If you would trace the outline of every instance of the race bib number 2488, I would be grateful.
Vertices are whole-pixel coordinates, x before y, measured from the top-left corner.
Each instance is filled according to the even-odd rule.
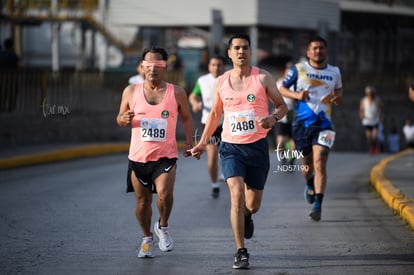
[[[257,131],[256,126],[255,116],[253,110],[245,110],[247,111],[234,112],[229,114],[229,124],[231,128],[231,135],[235,136],[247,134],[256,132]]]

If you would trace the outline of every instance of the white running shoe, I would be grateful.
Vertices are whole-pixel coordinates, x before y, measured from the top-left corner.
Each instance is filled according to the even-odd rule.
[[[154,256],[152,252],[153,246],[153,237],[144,237],[142,240],[141,246],[139,252],[137,256],[139,258],[153,258]]]
[[[154,225],[154,231],[157,236],[159,240],[158,245],[161,251],[167,252],[168,251],[172,251],[174,247],[174,242],[170,235],[169,234],[168,229],[170,228],[166,227],[159,227],[159,221],[157,221]]]

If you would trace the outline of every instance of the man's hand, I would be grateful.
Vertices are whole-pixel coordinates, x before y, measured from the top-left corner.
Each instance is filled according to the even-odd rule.
[[[124,127],[131,123],[132,120],[134,116],[134,112],[129,110],[121,114],[118,115],[119,119],[119,125]]]
[[[192,155],[191,151],[193,147],[192,144],[185,144],[183,152],[183,156],[186,157],[188,157]]]
[[[192,103],[191,105],[192,107],[192,111],[195,113],[200,112],[202,109],[202,102],[197,102],[196,104]]]
[[[300,91],[298,94],[297,92],[298,96],[297,100],[307,100],[309,99],[309,95],[310,91],[306,90],[304,90]]]
[[[201,155],[205,150],[206,145],[204,144],[198,144],[190,150],[192,156],[198,160],[200,159]]]
[[[340,105],[342,101],[342,97],[338,95],[334,95],[331,100],[331,102],[335,104],[336,106]]]
[[[256,120],[259,125],[265,129],[268,129],[272,127],[276,124],[277,121],[276,120],[273,116],[266,116],[264,117],[257,117]]]

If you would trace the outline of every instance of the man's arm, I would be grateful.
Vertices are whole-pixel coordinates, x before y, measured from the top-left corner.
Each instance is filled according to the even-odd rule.
[[[197,81],[193,89],[193,90],[189,96],[189,101],[191,105],[193,113],[194,112],[200,112],[202,109],[201,98],[201,89],[198,81]]]
[[[410,100],[414,102],[414,81],[413,81],[410,86],[408,90],[408,95]]]
[[[364,106],[363,102],[364,98],[360,100],[359,112],[359,116],[361,120],[364,118],[364,112],[365,114],[364,110]]]
[[[281,95],[285,97],[290,98],[296,100],[304,100],[308,98],[309,92],[310,91],[304,91],[296,92],[292,91],[288,88],[283,86],[283,84],[282,84],[279,90]]]
[[[331,102],[338,106],[339,105],[342,103],[343,90],[342,79],[341,73],[339,68],[337,67],[335,67],[337,71],[338,76],[335,83],[335,87],[333,92],[333,96],[331,100]]]
[[[283,81],[279,89],[280,93],[282,96],[296,100],[304,100],[308,99],[309,93],[309,91],[301,90],[303,91],[293,91],[288,88],[290,87],[296,83],[298,74],[297,70],[295,66],[293,66],[289,71]]]
[[[198,143],[198,144],[202,143],[207,144],[217,127],[218,127],[222,113],[222,109],[223,107],[221,99],[218,92],[218,88],[219,82],[217,78],[214,83],[213,94],[213,101],[211,110],[207,119],[203,133],[201,139]]]
[[[261,118],[260,117],[258,121],[261,126],[266,129],[273,127],[273,125],[277,123],[277,121],[283,118],[286,114],[288,110],[287,106],[281,94],[277,88],[275,79],[268,72],[264,70],[260,70],[260,74],[261,74],[260,78],[262,83],[266,90],[266,92],[276,109],[274,114],[267,117]],[[275,114],[279,118],[276,120]]]
[[[120,127],[124,127],[128,125],[131,121],[134,115],[133,111],[131,111],[129,106],[129,102],[134,90],[133,85],[130,85],[125,88],[123,92],[121,101],[118,116],[117,114],[116,121],[117,123]]]
[[[336,105],[340,105],[342,103],[342,99],[343,89],[341,88],[339,89],[335,89],[333,93],[334,94],[331,100],[331,102],[332,102]]]
[[[196,158],[199,159],[206,146],[212,135],[218,126],[222,115],[223,109],[223,105],[220,97],[218,91],[219,81],[220,77],[215,79],[213,91],[213,101],[211,110],[208,117],[201,137],[197,144],[191,151],[192,155]]]
[[[186,145],[184,149],[183,155],[186,157],[191,155],[192,154],[186,151],[192,148],[193,140],[192,141],[194,131],[192,117],[189,108],[189,106],[186,93],[183,88],[180,87],[175,85],[175,94],[178,107],[179,114],[182,122],[185,134],[185,141]]]

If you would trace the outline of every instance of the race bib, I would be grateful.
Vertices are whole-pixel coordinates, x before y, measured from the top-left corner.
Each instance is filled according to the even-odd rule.
[[[238,112],[229,113],[228,117],[229,119],[229,125],[231,129],[231,135],[234,136],[243,135],[256,132],[257,131],[256,124],[255,115],[253,110],[248,110],[244,111],[240,111]]]
[[[335,132],[331,130],[324,130],[319,133],[318,140],[318,144],[330,148],[333,146],[335,139]]]
[[[154,141],[161,142],[166,141],[167,129],[167,120],[165,119],[145,118],[147,119],[142,119],[140,124],[141,126],[141,140],[144,141]]]

